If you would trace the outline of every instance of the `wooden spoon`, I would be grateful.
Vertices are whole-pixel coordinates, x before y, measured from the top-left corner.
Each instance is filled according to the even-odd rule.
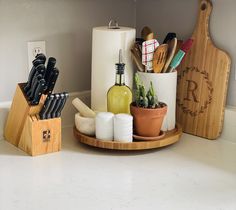
[[[147,26],[146,26],[142,29],[141,34],[141,36],[145,41],[154,39],[154,34],[151,29]]]
[[[145,71],[145,67],[142,63],[142,55],[138,45],[137,44],[133,44],[135,45],[131,48],[131,54],[136,65],[139,71],[143,72]]]
[[[163,68],[162,73],[166,73],[167,70],[175,54],[177,46],[177,38],[174,38],[168,42],[168,52],[165,64]]]
[[[168,51],[168,44],[163,44],[158,47],[157,48],[154,53],[153,60],[153,69],[155,73],[160,73],[162,70],[166,62],[167,55]]]

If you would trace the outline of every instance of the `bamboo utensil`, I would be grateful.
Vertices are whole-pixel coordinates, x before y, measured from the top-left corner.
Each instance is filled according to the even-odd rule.
[[[143,72],[145,71],[145,67],[142,63],[142,52],[141,52],[139,47],[138,44],[134,44],[134,45],[131,50],[131,54],[135,64],[136,64],[137,67],[139,71]]]
[[[142,29],[141,34],[142,39],[146,40],[145,41],[154,39],[154,34],[151,29],[147,26],[146,26]]]
[[[162,73],[166,73],[167,70],[175,54],[177,45],[177,38],[173,38],[172,40],[168,41],[168,51],[166,61],[162,71]]]
[[[158,47],[157,48],[154,53],[153,58],[153,69],[155,73],[160,73],[162,70],[165,64],[167,58],[168,48],[168,44],[163,44]]]

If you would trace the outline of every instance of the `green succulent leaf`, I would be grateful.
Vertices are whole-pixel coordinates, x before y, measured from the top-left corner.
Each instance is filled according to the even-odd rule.
[[[140,79],[138,74],[136,72],[135,77],[135,83],[136,87],[135,98],[136,106],[146,108],[156,108],[157,104],[158,106],[158,101],[152,81],[150,83],[150,87],[147,92],[145,88],[145,87]]]

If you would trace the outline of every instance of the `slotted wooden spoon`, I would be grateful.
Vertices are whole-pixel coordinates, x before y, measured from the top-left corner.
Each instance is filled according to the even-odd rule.
[[[158,47],[157,48],[154,53],[153,58],[153,69],[155,73],[160,73],[162,70],[166,62],[167,55],[168,51],[168,44],[163,44]]]
[[[166,43],[168,43],[168,51],[167,55],[166,62],[162,70],[162,73],[165,73],[167,70],[175,54],[177,46],[177,38],[174,38]]]

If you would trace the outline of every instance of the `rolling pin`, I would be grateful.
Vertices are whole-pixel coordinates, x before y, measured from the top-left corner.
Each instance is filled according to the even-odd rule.
[[[72,103],[74,106],[80,113],[83,117],[94,118],[96,115],[96,113],[92,110],[78,98],[75,98],[72,102]]]

